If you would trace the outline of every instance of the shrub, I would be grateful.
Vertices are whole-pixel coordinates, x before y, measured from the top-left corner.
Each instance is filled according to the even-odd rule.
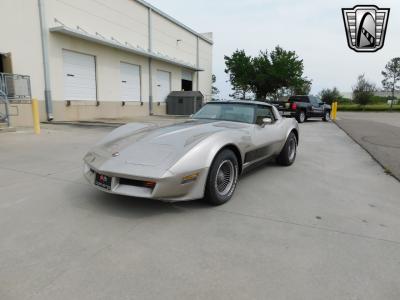
[[[375,85],[367,81],[364,74],[359,76],[358,77],[357,82],[355,86],[353,88],[353,98],[354,102],[359,104],[361,105],[365,105],[371,102],[374,96],[374,92],[376,91]]]

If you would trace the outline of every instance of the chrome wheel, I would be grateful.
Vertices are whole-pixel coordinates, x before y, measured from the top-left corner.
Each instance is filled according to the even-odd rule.
[[[222,149],[216,156],[210,168],[205,189],[205,200],[213,205],[221,205],[225,203],[231,199],[234,193],[237,184],[239,173],[239,164],[238,159],[236,155],[232,150],[228,149]]]
[[[297,131],[292,131],[289,135],[281,152],[277,158],[277,162],[281,165],[285,166],[289,166],[293,164],[296,158],[297,152],[297,148],[298,144],[296,135]]]
[[[290,139],[288,145],[288,155],[289,153],[288,157],[290,162],[292,162],[294,159],[296,155],[296,143],[295,139]]]
[[[215,179],[215,189],[218,193],[219,195],[224,196],[230,193],[235,183],[236,173],[235,167],[231,160],[225,160],[220,163],[220,164],[217,171]]]

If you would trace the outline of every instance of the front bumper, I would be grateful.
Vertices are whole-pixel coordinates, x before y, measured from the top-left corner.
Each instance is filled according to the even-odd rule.
[[[84,165],[84,176],[89,183],[96,188],[102,191],[109,193],[135,197],[142,198],[156,199],[171,202],[200,199],[204,197],[204,189],[208,172],[208,167],[201,170],[190,171],[183,174],[173,174],[167,171],[165,175],[161,178],[143,177],[138,174],[124,174],[116,173],[111,170],[99,170],[85,162]],[[96,173],[112,177],[110,191],[99,186],[95,185],[95,179]],[[156,183],[154,188],[152,188],[131,184],[130,182],[140,181],[138,182],[152,181]],[[182,178],[193,173],[198,173],[196,180],[188,182],[183,182]]]

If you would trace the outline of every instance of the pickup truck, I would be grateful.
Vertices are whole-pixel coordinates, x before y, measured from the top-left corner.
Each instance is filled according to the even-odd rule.
[[[303,123],[309,118],[316,117],[321,118],[325,121],[329,121],[330,119],[331,106],[323,102],[318,98],[314,96],[290,96],[287,102],[275,102],[274,104],[278,109],[281,112],[282,116],[289,117],[295,117],[299,123]]]

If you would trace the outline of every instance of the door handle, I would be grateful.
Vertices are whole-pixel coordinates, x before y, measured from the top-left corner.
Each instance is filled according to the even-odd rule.
[[[68,77],[74,77],[76,75],[72,74],[67,74]]]

